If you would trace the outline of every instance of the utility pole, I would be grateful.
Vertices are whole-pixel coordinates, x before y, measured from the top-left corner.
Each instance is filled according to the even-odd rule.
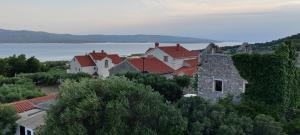
[[[143,63],[142,68],[142,72],[144,75],[145,71],[145,57],[144,56],[140,58],[142,58],[142,65]]]

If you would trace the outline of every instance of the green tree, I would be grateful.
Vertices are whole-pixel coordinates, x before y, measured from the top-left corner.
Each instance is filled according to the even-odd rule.
[[[1,59],[0,57],[0,75],[6,76],[8,71],[8,67],[9,68],[7,63],[5,59]]]
[[[124,76],[131,80],[142,84],[151,86],[154,90],[159,92],[160,94],[164,96],[166,100],[173,102],[175,102],[179,100],[182,97],[183,93],[183,87],[180,87],[180,86],[177,82],[172,79],[168,79],[165,77],[160,75],[154,74],[144,74],[132,72],[127,72],[129,73],[124,74]],[[185,82],[183,81],[177,81],[180,82]],[[182,86],[186,85],[187,84],[183,84]],[[122,74],[121,76],[123,76]],[[183,78],[182,80],[184,80]]]
[[[15,133],[16,129],[16,123],[15,123],[18,118],[17,114],[15,109],[9,106],[0,105],[0,134],[7,135],[13,135]]]
[[[187,76],[188,75],[185,75],[181,76],[176,76],[174,77],[174,81],[180,86],[183,88],[188,87],[190,85],[191,81],[191,77]]]
[[[26,72],[28,73],[32,73],[39,72],[41,69],[41,64],[39,60],[34,57],[30,57],[30,58],[26,60]]]
[[[253,127],[251,118],[247,117],[242,117],[238,116],[234,110],[228,109],[219,104],[211,104],[203,99],[199,97],[193,97],[189,98],[183,98],[179,101],[177,106],[181,111],[184,118],[185,116],[188,120],[188,134],[195,135],[214,135],[218,134],[223,135],[223,134],[230,135],[238,135],[251,134]]]
[[[285,117],[287,120],[292,120],[297,115],[296,113],[300,96],[299,94],[300,86],[298,81],[299,79],[298,77],[296,63],[297,65],[297,54],[295,45],[290,42],[286,41],[288,42],[283,43],[276,48],[275,53],[277,55],[284,58],[285,61],[284,61],[286,76],[286,81],[285,79],[286,87],[284,93],[284,101],[283,105],[284,109]]]
[[[45,128],[40,132],[43,134],[66,134],[64,135],[73,134],[112,134],[116,135],[121,134],[146,134],[179,135],[184,134],[186,127],[186,122],[178,110],[174,107],[166,104],[163,100],[162,96],[152,90],[150,87],[132,82],[124,78],[112,77],[105,80],[93,79],[82,80],[81,82],[73,82],[67,81],[61,86],[60,93],[60,98],[58,102],[48,113]]]
[[[253,135],[281,135],[286,134],[283,132],[283,128],[282,128],[280,123],[275,121],[272,117],[266,115],[260,114],[261,115],[257,115],[254,120],[254,126]]]

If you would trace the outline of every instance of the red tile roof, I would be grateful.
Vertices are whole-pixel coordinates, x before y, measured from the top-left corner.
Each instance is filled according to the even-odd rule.
[[[121,59],[118,54],[107,54],[106,52],[102,51],[100,52],[94,52],[90,53],[90,54],[92,58],[92,59],[97,60],[101,60],[105,58],[106,57],[110,58],[112,61],[112,63],[117,64],[119,64],[121,61]]]
[[[198,57],[197,59],[186,60],[183,62],[187,64],[190,66],[185,66],[180,68],[173,73],[176,75],[180,75],[184,74],[189,76],[193,76],[195,73],[196,75],[198,62]]]
[[[77,60],[82,67],[92,66],[96,66],[92,59],[91,60],[90,56],[86,55],[84,56],[75,56],[75,60],[76,58]]]
[[[58,96],[58,94],[52,94],[47,96],[41,97],[25,100],[20,101],[9,103],[15,107],[17,112],[20,113],[25,112],[36,108],[40,108],[36,105],[37,103],[46,102],[52,100],[56,100]]]
[[[120,55],[114,54],[109,54],[108,56],[112,61],[112,63],[117,64],[118,64],[122,61],[120,57],[118,56]]]
[[[191,51],[195,56],[199,56],[200,54],[200,50],[193,50]]]
[[[196,67],[198,64],[198,58],[196,59],[184,60],[184,63],[188,64],[192,67]]]
[[[106,56],[107,58],[107,54],[106,53],[102,51],[103,52],[94,52],[90,53],[90,54],[92,58],[92,59],[97,60],[101,60],[105,58]]]
[[[20,101],[12,103],[11,104],[15,106],[17,112],[20,113],[28,111],[36,108],[36,106],[28,100],[22,100],[24,101]]]
[[[57,99],[58,95],[59,94],[52,94],[42,97],[32,98],[34,99],[30,99],[28,100],[34,103],[47,102],[45,101],[53,100]]]
[[[198,55],[194,53],[191,51],[190,51],[178,44],[175,46],[158,46],[159,50],[160,49],[174,58],[178,58],[191,57],[197,57]]]
[[[185,74],[183,75],[194,76],[192,75],[196,74],[197,70],[197,67],[182,67],[180,68],[173,73],[176,75],[182,75]]]
[[[170,67],[158,59],[154,57],[146,57],[144,60],[144,70],[150,73],[163,74],[168,73],[172,73],[174,70]],[[129,61],[128,62],[141,71],[143,70],[143,62],[142,58],[131,58],[127,60]]]

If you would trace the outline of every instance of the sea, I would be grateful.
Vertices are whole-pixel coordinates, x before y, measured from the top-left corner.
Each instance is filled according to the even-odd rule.
[[[65,60],[69,61],[76,55],[84,55],[94,50],[99,52],[102,50],[110,54],[118,54],[121,56],[128,56],[132,54],[140,54],[145,52],[149,48],[154,47],[154,43],[85,43],[81,44],[75,43],[0,43],[0,58],[8,57],[8,56],[24,54],[28,57],[33,56],[37,58],[41,61],[52,61]],[[198,50],[203,49],[210,43],[186,43],[184,44],[180,44],[184,47],[190,50]],[[230,46],[243,44],[240,42],[220,42],[222,43],[215,43],[220,46]],[[175,45],[174,43],[160,43],[160,46],[170,46]]]

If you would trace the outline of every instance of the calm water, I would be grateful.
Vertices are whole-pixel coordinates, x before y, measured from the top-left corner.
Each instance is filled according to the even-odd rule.
[[[116,53],[122,56],[126,56],[132,54],[140,53],[144,53],[147,49],[155,45],[152,43],[97,43],[75,44],[71,43],[66,44],[62,43],[32,43],[28,44],[12,43],[7,44],[0,44],[0,58],[15,55],[24,54],[28,57],[30,56],[34,56],[42,61],[63,60],[70,60],[73,56],[78,55],[82,55],[95,50],[97,51],[104,50],[109,53]],[[194,50],[201,49],[205,48],[209,43],[197,43],[195,44],[180,44],[190,50]],[[224,42],[222,43],[218,43],[219,46],[229,46],[242,44],[238,42]],[[176,45],[174,44],[165,44],[161,43],[160,46],[167,45]]]

